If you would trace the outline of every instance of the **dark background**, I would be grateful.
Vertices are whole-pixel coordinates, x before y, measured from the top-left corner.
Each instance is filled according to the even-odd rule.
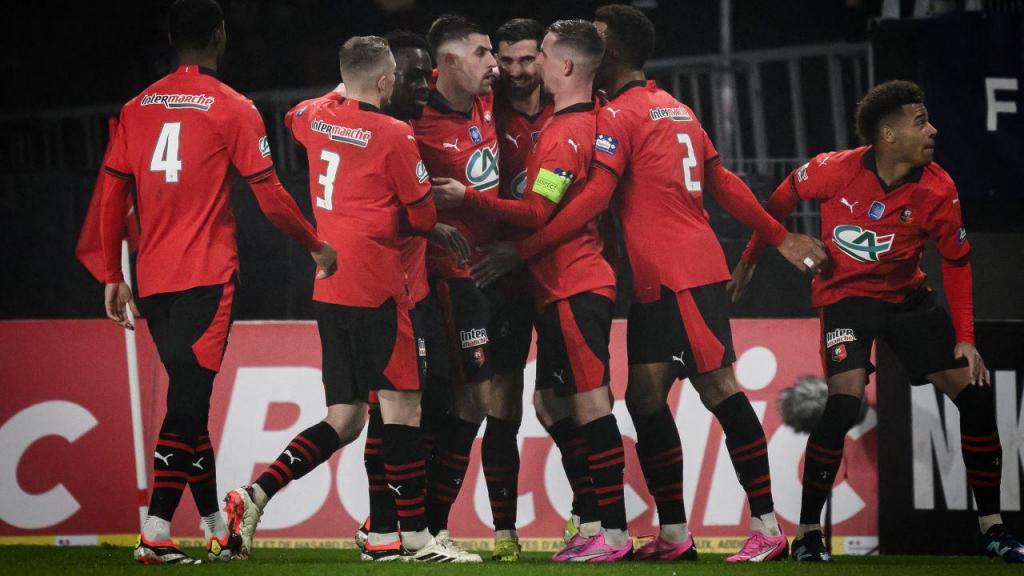
[[[40,2],[7,10],[0,22],[0,66],[7,89],[0,92],[0,236],[4,277],[0,290],[0,318],[102,317],[102,288],[74,258],[74,249],[101,159],[106,130],[105,117],[116,114],[121,104],[176,67],[167,39],[165,19],[170,0],[149,2]],[[309,216],[310,206],[304,155],[280,128],[282,114],[299,99],[318,95],[338,81],[337,46],[352,34],[382,34],[396,27],[424,33],[432,19],[446,11],[465,12],[492,30],[511,17],[530,16],[546,22],[569,17],[591,18],[595,7],[606,2],[509,0],[504,2],[399,0],[361,1],[302,0],[290,2],[224,0],[229,45],[220,75],[227,84],[253,97],[264,116],[281,180]],[[944,60],[929,60],[914,28],[884,35],[876,22],[881,0],[768,0],[733,2],[733,50],[740,51],[782,46],[874,41],[877,80],[920,76],[924,60],[941,69]],[[242,269],[235,317],[242,319],[309,318],[312,263],[302,248],[275,230],[259,211],[250,191],[241,183],[233,191]],[[967,194],[960,187],[974,251],[978,317],[1024,317],[1024,299],[1006,288],[1024,282],[1021,233],[1024,211],[997,198]],[[710,54],[718,50],[719,3],[715,0],[639,2],[658,27],[656,58]],[[733,316],[810,317],[808,281],[769,250],[745,299],[733,308]],[[804,63],[804,98],[809,127],[809,153],[832,148],[824,68]],[[766,69],[765,99],[769,138],[776,156],[795,156],[783,86],[769,83]],[[749,233],[706,198],[710,215],[732,266]],[[939,159],[944,166],[963,150],[940,124]],[[760,198],[766,198],[780,179],[742,174]],[[939,32],[956,37],[968,24],[946,22]],[[952,173],[958,183],[974,175],[969,164]],[[925,270],[937,273],[937,259],[929,253]],[[996,16],[1020,25],[1020,14]],[[917,19],[897,21],[891,25],[914,27]],[[1019,64],[1023,57],[1017,49],[1008,60]],[[714,140],[714,126],[704,123]]]

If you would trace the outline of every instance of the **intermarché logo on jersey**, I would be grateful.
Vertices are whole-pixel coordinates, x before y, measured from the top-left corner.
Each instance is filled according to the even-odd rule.
[[[653,108],[649,110],[650,117],[652,121],[657,121],[665,118],[669,118],[673,121],[677,122],[684,121],[692,121],[692,117],[684,107],[666,108],[660,107],[658,108]]]
[[[209,111],[215,101],[214,97],[203,94],[158,94],[154,93],[145,95],[140,102],[140,106],[157,105],[162,105],[168,109],[194,109],[204,111]]]
[[[311,130],[327,135],[330,140],[337,142],[354,145],[365,149],[372,137],[372,132],[361,128],[355,128],[330,124],[318,119],[311,124]]]
[[[880,255],[890,250],[893,244],[894,234],[879,236],[874,231],[854,225],[839,225],[833,229],[833,240],[840,250],[857,261],[866,263],[877,262]]]
[[[465,173],[466,177],[470,184],[480,191],[488,190],[497,186],[499,182],[498,159],[498,153],[495,147],[484,147],[473,152],[466,164]]]

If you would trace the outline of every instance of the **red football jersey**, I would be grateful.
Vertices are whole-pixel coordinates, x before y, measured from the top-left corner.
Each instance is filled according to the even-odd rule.
[[[402,206],[415,206],[431,201],[429,180],[409,125],[384,114],[376,107],[350,99],[321,98],[302,103],[287,114],[285,122],[295,137],[307,150],[310,170],[310,189],[320,237],[332,245],[338,253],[338,273],[314,283],[314,300],[347,306],[378,307],[391,297],[402,306],[410,305],[399,249],[399,225]]]
[[[818,308],[852,296],[870,297],[899,303],[925,280],[925,273],[919,268],[925,242],[932,237],[942,258],[953,262],[969,255],[970,247],[962,221],[958,195],[951,177],[935,161],[913,171],[905,181],[892,188],[885,186],[878,175],[871,147],[866,146],[857,149],[820,154],[793,172],[789,178],[790,187],[800,199],[819,200],[821,212],[821,238],[826,246],[831,264],[831,274],[815,276],[812,282],[812,304]]]
[[[594,163],[620,176],[615,203],[622,224],[626,250],[634,276],[635,299],[642,304],[659,299],[662,285],[676,291],[726,280],[730,278],[723,252],[703,207],[704,176],[705,164],[717,159],[717,152],[692,110],[655,85],[653,81],[636,81],[626,84],[598,113]]]
[[[498,140],[493,113],[493,95],[475,97],[472,109],[468,114],[453,110],[438,92],[432,91],[420,119],[412,121],[420,151],[430,177],[447,177],[455,179],[478,191],[497,196],[500,182]],[[496,227],[494,219],[462,208],[440,211],[438,220],[459,229],[471,246],[478,247],[493,242],[496,238]],[[431,244],[427,251],[428,267],[446,277],[469,277],[469,267],[460,268],[443,248]]]
[[[527,173],[526,194],[537,194],[557,204],[555,213],[571,202],[578,201],[586,183],[588,170],[594,155],[594,137],[598,108],[593,102],[571,106],[554,113],[544,126],[527,161]],[[582,231],[528,262],[528,267],[534,280],[538,303],[541,307],[580,293],[594,292],[615,300],[615,273],[603,256],[603,244],[596,220],[591,220]]]
[[[535,116],[529,116],[520,112],[514,108],[504,98],[495,101],[494,111],[499,139],[500,161],[500,197],[511,199],[523,199],[526,182],[526,170],[527,160],[532,149],[539,136],[541,129],[553,113],[553,103],[544,99],[540,110]]]
[[[143,296],[227,282],[238,267],[235,225],[230,203],[230,188],[237,174],[253,182],[273,171],[271,154],[262,119],[252,102],[219,81],[213,73],[193,65],[182,66],[141,93],[122,107],[118,129],[104,167],[109,174],[124,178],[135,177],[136,211],[141,230],[137,266],[138,295]]]

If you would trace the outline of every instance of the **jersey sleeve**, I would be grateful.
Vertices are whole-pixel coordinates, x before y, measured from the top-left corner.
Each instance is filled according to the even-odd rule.
[[[704,161],[705,165],[710,163],[719,159],[719,153],[705,130],[701,127],[703,137],[702,148],[704,156]]]
[[[110,143],[104,161],[104,171],[115,176],[123,178],[132,178],[132,173],[131,168],[127,158],[127,139],[124,110],[122,109],[116,130],[112,134]]]
[[[970,251],[970,246],[962,220],[960,205],[955,185],[946,174],[944,184],[939,193],[930,198],[930,204],[926,209],[925,231],[935,242],[942,258],[949,261],[957,261],[966,257]]]
[[[238,110],[232,110],[222,128],[225,144],[233,164],[241,175],[248,180],[264,175],[273,168],[270,147],[262,118],[253,104],[247,100],[235,105]]]
[[[830,161],[833,153],[823,153],[816,156],[792,172],[789,177],[792,187],[799,199],[808,200],[827,200],[836,194],[837,182],[841,169],[838,162]]]
[[[534,157],[528,163],[528,171],[525,192],[526,196],[536,195],[546,199],[554,205],[560,204],[569,188],[586,167],[584,166],[586,149],[581,149],[581,144],[577,140],[583,138],[571,132],[548,134],[546,138],[542,135],[541,145],[532,153]]]
[[[306,147],[306,136],[309,124],[307,118],[312,117],[311,110],[312,104],[308,101],[303,101],[296,105],[286,113],[283,122],[286,128],[292,135],[294,140],[300,145]]]
[[[431,193],[429,175],[421,158],[411,127],[402,123],[393,133],[394,149],[385,158],[386,171],[390,174],[396,195],[404,208],[408,226],[413,230],[419,232],[428,232],[436,222],[436,210]]]
[[[631,149],[630,134],[632,126],[631,117],[628,111],[609,106],[605,106],[597,115],[596,131],[593,161],[594,165],[610,172],[617,177],[621,177],[627,167]]]

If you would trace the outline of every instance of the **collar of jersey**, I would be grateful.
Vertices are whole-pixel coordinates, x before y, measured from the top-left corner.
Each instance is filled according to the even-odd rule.
[[[195,64],[183,64],[178,66],[177,72],[190,74],[194,73],[206,75],[219,79],[219,77],[216,70],[207,67],[194,65]]]
[[[863,158],[863,163],[864,167],[873,173],[878,181],[884,193],[889,193],[906,184],[911,182],[918,183],[923,175],[923,167],[916,168],[909,172],[906,177],[890,186],[885,183],[878,173],[876,159],[873,147],[868,149]]]
[[[554,115],[559,115],[580,112],[592,111],[595,106],[594,100],[592,100],[588,102],[582,102],[568,106],[560,110],[554,112]]]
[[[648,80],[635,80],[628,82],[624,85],[614,94],[608,100],[613,100],[632,88],[640,87],[644,87],[648,84]]]
[[[440,92],[435,89],[429,92],[427,105],[442,113],[458,115],[468,119],[472,119],[472,108],[467,112],[458,111],[453,109],[450,104]]]
[[[380,108],[371,104],[353,99],[352,101],[357,103],[359,110],[372,112],[379,113],[383,113]],[[348,99],[343,96],[338,100],[339,104],[343,103]]]

